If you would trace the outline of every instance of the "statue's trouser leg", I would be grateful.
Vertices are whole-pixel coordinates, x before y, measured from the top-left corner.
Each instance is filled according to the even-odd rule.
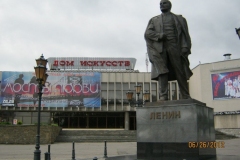
[[[189,93],[187,79],[182,77],[180,77],[178,78],[177,76],[177,79],[179,87],[182,97],[182,99],[189,99],[190,98],[190,94]]]
[[[183,63],[181,55],[181,48],[176,45],[178,44],[174,43],[168,43],[167,50],[167,52],[170,63],[171,66],[174,71],[175,76],[177,80],[178,84],[182,97],[182,99],[186,99],[190,98],[190,94],[189,93],[187,80],[185,72],[183,68]]]
[[[163,74],[159,75],[158,79],[159,91],[159,99],[162,100],[168,100],[168,74]]]

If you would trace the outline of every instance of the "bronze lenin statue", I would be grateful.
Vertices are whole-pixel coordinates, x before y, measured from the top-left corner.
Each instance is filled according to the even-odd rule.
[[[189,67],[189,63],[188,56],[191,52],[191,39],[188,31],[188,27],[185,18],[180,15],[176,15],[170,12],[172,5],[169,0],[161,0],[160,3],[161,14],[150,19],[145,32],[145,37],[149,59],[152,64],[151,75],[151,80],[157,80],[159,85],[159,99],[162,101],[168,100],[168,81],[177,80],[181,93],[182,99],[191,99],[188,89],[188,85],[187,80],[193,75]]]

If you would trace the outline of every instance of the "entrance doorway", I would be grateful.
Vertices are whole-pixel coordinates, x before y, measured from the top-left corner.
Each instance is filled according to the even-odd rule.
[[[129,115],[129,122],[130,124],[129,129],[132,130],[136,130],[137,129],[136,124],[136,112],[130,112]]]
[[[115,128],[124,128],[124,112],[117,112],[113,113],[105,112],[52,112],[51,115],[54,123],[55,123],[64,128],[110,128],[108,129]]]

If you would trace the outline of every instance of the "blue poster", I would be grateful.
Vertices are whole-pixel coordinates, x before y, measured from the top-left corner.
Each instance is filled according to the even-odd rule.
[[[100,87],[101,83],[101,73],[95,72],[48,72],[48,78],[42,91],[43,92],[41,104],[41,107],[100,107],[101,103],[100,93],[101,91]],[[34,72],[2,72],[1,96],[0,103],[4,106],[27,107],[38,107],[38,83]]]

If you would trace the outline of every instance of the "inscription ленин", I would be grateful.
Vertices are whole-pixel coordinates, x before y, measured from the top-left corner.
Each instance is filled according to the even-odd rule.
[[[159,119],[174,119],[181,118],[181,114],[180,111],[170,111],[168,112],[152,112],[150,115],[150,120]]]

